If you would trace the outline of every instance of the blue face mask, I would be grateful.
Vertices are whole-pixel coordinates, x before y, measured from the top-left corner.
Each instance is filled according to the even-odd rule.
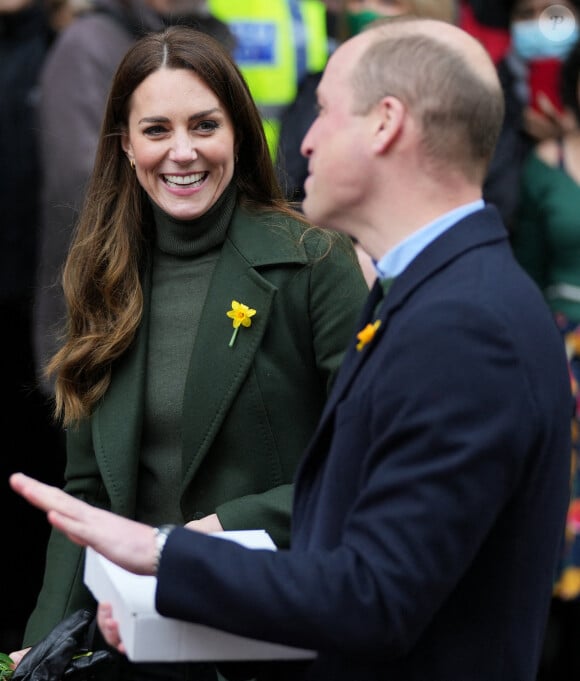
[[[562,60],[566,57],[579,37],[579,32],[576,26],[569,35],[563,37],[559,35],[557,39],[551,39],[540,27],[540,22],[536,20],[515,21],[511,28],[511,40],[514,51],[524,60],[528,61],[545,58],[556,58]]]

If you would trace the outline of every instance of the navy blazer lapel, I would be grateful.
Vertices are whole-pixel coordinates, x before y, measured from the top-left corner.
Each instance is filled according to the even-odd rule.
[[[508,239],[508,235],[496,207],[488,206],[466,217],[444,233],[424,249],[395,280],[379,311],[380,325],[372,342],[359,351],[356,350],[356,339],[352,340],[322,415],[317,429],[305,454],[300,471],[304,469],[309,458],[325,448],[319,446],[320,440],[331,426],[336,406],[351,384],[363,364],[372,358],[374,348],[382,342],[388,341],[384,338],[388,331],[390,317],[395,313],[399,306],[403,305],[416,289],[453,260],[469,250],[488,243]],[[375,282],[362,314],[360,329],[373,319],[373,311],[382,293],[379,282]]]
[[[367,358],[372,349],[372,345],[378,339],[385,321],[381,316],[381,324],[372,342],[360,350],[356,348],[357,342],[356,335],[351,341],[348,348],[323,412],[323,417],[327,412],[331,412],[342,394],[346,391],[352,379]],[[357,332],[363,329],[367,324],[376,321],[375,312],[376,307],[383,297],[383,291],[377,279],[372,287],[362,312],[357,328]],[[384,304],[380,312],[384,312]]]

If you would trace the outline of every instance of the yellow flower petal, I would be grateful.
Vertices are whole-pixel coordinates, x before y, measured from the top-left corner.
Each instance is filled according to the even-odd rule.
[[[232,321],[232,325],[235,331],[230,341],[229,346],[232,347],[236,337],[236,333],[240,326],[250,327],[252,323],[251,317],[252,317],[256,314],[256,310],[248,307],[248,306],[235,300],[232,300],[232,309],[226,312],[226,314]]]
[[[572,567],[565,570],[555,588],[555,595],[565,600],[571,600],[577,598],[580,593],[580,569]]]
[[[357,350],[360,351],[369,343],[372,341],[382,321],[378,320],[373,323],[368,324],[357,334],[357,338],[359,342],[356,347]]]

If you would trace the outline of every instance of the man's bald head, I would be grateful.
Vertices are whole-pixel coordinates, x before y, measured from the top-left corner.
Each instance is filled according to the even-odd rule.
[[[467,176],[476,181],[482,181],[495,147],[503,119],[504,105],[502,89],[492,60],[480,43],[464,31],[448,23],[426,19],[401,18],[378,23],[341,46],[333,56],[343,61],[349,70],[355,111],[364,115],[385,96],[390,95],[401,100],[421,127],[423,147],[426,157],[435,164],[450,164],[463,170]]]

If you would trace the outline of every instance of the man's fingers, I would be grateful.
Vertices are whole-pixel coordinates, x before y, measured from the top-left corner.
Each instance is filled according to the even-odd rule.
[[[21,473],[15,473],[10,476],[10,484],[13,490],[22,496],[28,501],[42,510],[47,511],[54,507],[58,500],[58,494],[61,493],[58,488],[49,486]]]
[[[555,106],[547,95],[543,92],[539,92],[537,96],[537,100],[538,107],[542,113],[553,120],[553,121],[558,122],[560,117],[560,112]]]
[[[77,499],[73,498],[55,486],[51,486],[34,479],[21,473],[16,473],[10,476],[10,484],[13,490],[22,496],[31,504],[47,512],[53,511],[64,518],[69,517],[79,522],[83,521],[86,513],[90,512],[91,506]]]

